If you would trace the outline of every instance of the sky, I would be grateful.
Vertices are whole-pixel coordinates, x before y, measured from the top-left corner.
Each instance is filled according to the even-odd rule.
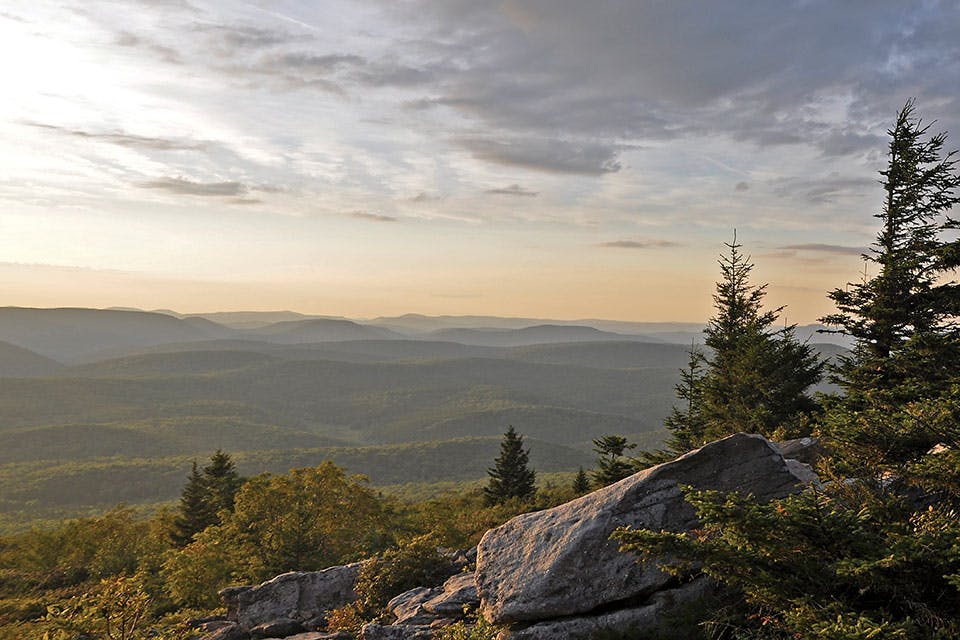
[[[402,0],[227,1],[223,0],[3,0],[0,17],[0,305],[166,308],[186,312],[283,309],[360,318],[409,313],[700,322],[710,316],[718,256],[735,234],[755,265],[753,276],[789,322],[807,323],[832,310],[825,292],[860,278],[861,255],[875,237],[888,130],[906,99],[915,98],[917,114],[952,134],[947,147],[960,148],[960,2],[729,0],[723,2]]]

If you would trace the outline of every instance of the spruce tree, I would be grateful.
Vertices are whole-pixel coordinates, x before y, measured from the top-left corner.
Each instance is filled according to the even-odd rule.
[[[697,448],[705,438],[706,424],[703,417],[702,398],[703,381],[705,374],[706,360],[703,352],[694,345],[691,346],[687,368],[681,370],[681,380],[675,387],[676,397],[684,403],[680,407],[674,405],[669,416],[664,420],[664,425],[671,434],[665,442],[666,448],[657,450],[640,452],[638,458],[639,466],[648,467],[672,460],[679,454]]]
[[[956,320],[960,312],[960,296],[956,283],[945,279],[960,264],[960,240],[945,241],[943,232],[959,227],[947,214],[960,200],[960,174],[956,173],[956,150],[943,155],[946,134],[929,135],[929,126],[913,116],[914,102],[910,99],[900,111],[893,129],[889,130],[888,168],[881,172],[885,197],[881,211],[874,216],[881,221],[881,228],[869,252],[863,256],[868,267],[876,268],[876,274],[860,283],[851,283],[828,294],[839,310],[821,320],[854,339],[856,347],[852,355],[842,358],[832,377],[844,390],[847,404],[862,407],[879,394],[894,402],[910,401],[944,392],[955,378],[960,361],[960,342]]]
[[[205,529],[210,524],[207,503],[207,492],[204,477],[194,460],[191,473],[182,491],[177,514],[174,518],[170,535],[173,542],[180,547],[185,546],[191,542],[195,534]]]
[[[608,435],[593,440],[594,450],[598,455],[597,464],[597,469],[591,473],[594,487],[600,488],[616,482],[631,475],[637,471],[637,467],[633,460],[625,457],[625,451],[636,447],[636,443],[629,443],[625,437],[616,435]]]
[[[960,360],[956,347],[960,290],[947,274],[957,266],[958,242],[943,240],[944,232],[959,226],[948,216],[960,186],[952,154],[942,154],[945,135],[928,136],[928,128],[913,116],[912,100],[900,112],[890,134],[888,169],[882,172],[886,199],[879,215],[882,226],[867,261],[878,268],[876,275],[830,294],[839,311],[826,319],[857,342],[833,374],[846,393],[830,402],[817,430],[830,454],[817,465],[824,483],[785,499],[759,505],[748,496],[689,490],[686,499],[696,509],[701,525],[687,534],[633,530],[616,533],[624,549],[671,558],[668,569],[686,571],[696,566],[744,599],[708,620],[723,637],[822,639],[900,638],[906,640],[960,637],[960,425]]]
[[[721,275],[714,297],[715,314],[705,329],[705,344],[710,353],[706,358],[707,370],[699,385],[703,433],[701,437],[683,432],[673,433],[677,438],[698,446],[716,438],[743,431],[771,436],[775,435],[797,436],[801,416],[813,410],[816,405],[806,390],[820,379],[823,367],[812,347],[796,339],[793,326],[774,328],[783,309],[764,310],[762,305],[767,285],[751,285],[750,276],[754,265],[742,252],[735,233],[733,242],[725,244],[729,251],[720,258]]]
[[[734,232],[733,242],[724,244],[729,251],[720,257],[721,279],[717,282],[714,303],[715,313],[704,330],[706,353],[691,347],[688,367],[681,371],[681,380],[675,391],[683,404],[675,407],[664,423],[670,434],[664,449],[640,452],[638,466],[646,467],[665,462],[716,439],[738,432],[758,433],[770,437],[795,437],[806,434],[806,418],[818,407],[807,391],[820,380],[824,366],[811,346],[796,339],[793,325],[775,328],[783,308],[763,310],[763,301],[767,285],[753,285],[750,280],[754,264],[743,254]]]
[[[582,466],[579,469],[577,474],[572,482],[571,487],[572,490],[575,495],[582,495],[588,492],[590,488],[590,484],[587,475]]]
[[[500,504],[514,498],[525,500],[531,498],[535,493],[535,472],[529,468],[529,451],[523,449],[523,438],[515,432],[514,426],[510,425],[501,442],[500,455],[494,460],[494,467],[488,470],[489,480],[488,485],[484,489],[485,500],[490,504]]]
[[[215,517],[220,510],[233,510],[235,496],[243,482],[237,473],[234,463],[228,454],[218,449],[211,459],[211,463],[203,468],[204,481],[206,485],[209,507]]]
[[[229,455],[219,450],[211,458],[211,463],[199,471],[195,461],[187,482],[182,491],[178,512],[173,521],[172,540],[177,546],[185,546],[191,542],[194,535],[219,522],[219,514],[222,510],[233,511],[235,496],[242,482]]]

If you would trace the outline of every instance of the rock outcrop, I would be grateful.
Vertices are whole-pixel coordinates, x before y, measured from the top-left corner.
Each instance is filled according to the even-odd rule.
[[[271,638],[295,637],[299,634],[314,630],[326,612],[354,601],[357,597],[354,589],[361,563],[355,563],[315,572],[293,572],[282,574],[257,586],[232,587],[222,590],[219,594],[227,609],[227,619],[234,624],[231,630],[220,631],[230,637]]]
[[[671,578],[650,562],[638,564],[634,555],[620,552],[610,536],[617,527],[630,526],[654,530],[685,531],[697,525],[693,509],[683,500],[680,485],[724,491],[737,491],[764,499],[782,497],[794,492],[811,477],[798,477],[772,444],[761,436],[738,434],[707,445],[670,462],[646,470],[566,504],[547,510],[518,516],[485,534],[478,548],[476,579],[483,616],[492,623],[530,623],[590,613],[650,596],[669,584]]]
[[[655,530],[688,531],[698,524],[693,510],[682,497],[681,486],[752,494],[762,501],[785,496],[818,479],[807,463],[785,458],[776,447],[761,436],[738,434],[709,444],[670,462],[652,468],[556,508],[519,516],[485,534],[476,554],[476,571],[455,574],[441,586],[427,584],[394,597],[387,606],[396,623],[364,625],[362,640],[431,640],[436,628],[463,618],[464,609],[479,610],[487,621],[506,626],[500,640],[586,640],[599,637],[641,637],[656,630],[670,614],[717,591],[710,579],[693,573],[679,580],[661,572],[654,562],[638,563],[636,557],[620,551],[609,535],[618,527],[629,526]],[[316,572],[284,574],[255,587],[236,587],[220,592],[228,608],[227,621],[207,639],[228,640],[275,637],[302,640],[341,640],[340,636],[326,636],[318,631],[324,612],[353,601],[359,563]],[[817,454],[815,440],[782,443],[783,450],[812,458]]]

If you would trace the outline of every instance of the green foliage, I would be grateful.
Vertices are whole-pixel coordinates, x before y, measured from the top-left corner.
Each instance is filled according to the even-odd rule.
[[[488,470],[489,480],[484,490],[484,494],[489,504],[500,504],[513,498],[524,500],[532,498],[536,491],[535,482],[535,472],[529,468],[529,450],[523,450],[523,437],[517,434],[512,424],[503,437],[500,450],[500,455],[494,460],[494,467]]]
[[[98,514],[121,502],[148,505],[153,508],[177,497],[183,488],[183,469],[190,469],[191,459],[182,457],[118,459],[38,465],[30,463],[0,465],[0,531],[23,531],[42,514],[48,527],[64,518]],[[265,470],[281,474],[292,468],[318,465],[325,460],[332,460],[339,466],[370,473],[372,482],[378,485],[409,482],[472,481],[485,477],[489,461],[497,455],[502,438],[498,436],[386,445],[269,451],[241,452],[232,455],[240,471],[249,474]],[[591,459],[586,452],[552,442],[536,441],[531,453],[532,464],[546,471],[574,470]],[[657,433],[647,441],[654,442],[660,438]],[[146,515],[150,510],[140,509],[138,513]]]
[[[72,599],[64,605],[50,607],[42,625],[44,629],[43,640],[72,640],[78,637],[88,637],[106,640],[133,640],[146,637],[142,629],[142,623],[148,612],[149,599],[138,578],[121,576],[101,580],[96,589]]]
[[[369,615],[374,615],[385,607],[388,601],[401,593],[420,586],[438,586],[457,571],[452,558],[440,550],[437,537],[432,535],[423,535],[401,542],[397,547],[386,550],[364,563],[360,570],[355,589],[359,597],[358,602],[360,609]]]
[[[245,576],[263,579],[290,570],[317,570],[358,558],[383,544],[385,525],[381,503],[362,477],[348,477],[343,469],[328,461],[316,467],[290,470],[289,474],[274,476],[264,474],[248,480],[236,495],[234,512],[224,525],[223,532],[241,549],[246,560]]]
[[[484,617],[477,612],[466,611],[466,618],[449,625],[438,628],[435,633],[435,639],[440,640],[495,640],[505,630],[503,626],[490,624]]]
[[[624,457],[625,450],[636,448],[636,443],[630,443],[625,437],[617,435],[607,435],[593,440],[594,452],[598,454],[597,468],[591,472],[594,488],[600,488],[616,482],[631,475],[636,472],[636,466],[633,460]]]
[[[960,568],[960,522],[952,510],[933,507],[917,512],[885,505],[864,505],[856,498],[861,487],[836,485],[836,491],[811,491],[763,505],[746,496],[686,490],[686,498],[696,509],[702,527],[688,534],[622,529],[615,534],[622,549],[637,552],[643,557],[674,558],[664,567],[672,573],[685,574],[697,566],[718,581],[741,591],[755,616],[740,622],[746,629],[760,624],[774,637],[780,632],[799,639],[828,638],[895,637],[911,638],[954,637],[960,632],[960,620],[956,607],[960,593],[950,579]]]
[[[233,582],[234,568],[241,563],[237,551],[218,526],[211,526],[196,535],[190,543],[181,549],[171,549],[165,554],[161,574],[165,590],[177,605],[210,610],[220,606],[217,592]]]

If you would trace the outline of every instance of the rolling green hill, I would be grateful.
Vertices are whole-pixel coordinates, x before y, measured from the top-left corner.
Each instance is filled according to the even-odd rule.
[[[674,386],[687,359],[687,345],[617,339],[616,334],[582,326],[492,327],[463,334],[488,336],[487,346],[447,341],[405,339],[389,330],[335,319],[298,318],[278,324],[231,329],[199,316],[183,318],[133,311],[29,310],[0,308],[0,340],[11,336],[60,354],[70,367],[20,346],[0,344],[0,521],[11,527],[40,518],[87,513],[123,501],[133,504],[159,503],[176,497],[192,459],[205,460],[216,448],[231,452],[246,474],[315,464],[327,456],[382,485],[483,479],[508,424],[526,437],[536,466],[543,471],[572,471],[592,463],[591,439],[608,434],[620,434],[651,448],[663,437],[662,422],[674,402]],[[332,330],[340,339],[360,334],[374,339],[295,343]],[[834,356],[840,349],[827,344],[823,352]],[[94,353],[114,354],[93,361]],[[561,340],[527,345],[530,340]]]
[[[204,458],[181,456],[153,456],[149,457],[117,457],[84,462],[14,463],[0,464],[0,533],[27,528],[31,522],[98,512],[119,504],[152,505],[174,501],[179,495],[194,460],[202,463]],[[329,459],[353,473],[366,474],[374,485],[389,485],[474,480],[485,476],[487,468],[499,450],[500,436],[387,446],[335,447],[234,453],[233,457],[241,473],[247,475],[265,472],[283,473],[291,468],[312,466]],[[543,472],[564,471],[591,464],[592,455],[567,447],[532,439],[527,441],[532,467]]]

